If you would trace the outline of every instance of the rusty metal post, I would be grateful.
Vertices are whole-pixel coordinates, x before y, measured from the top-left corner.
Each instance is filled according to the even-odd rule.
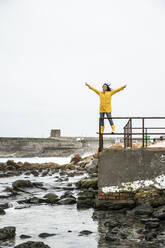
[[[144,149],[144,118],[142,118],[142,146]]]
[[[126,148],[126,128],[124,126],[124,148]]]
[[[101,132],[101,118],[99,118],[99,151],[100,153],[103,149],[103,136]]]
[[[130,121],[130,146],[132,149],[132,119],[130,119],[129,123]]]
[[[146,148],[148,144],[147,133],[147,128],[145,128],[146,141]]]

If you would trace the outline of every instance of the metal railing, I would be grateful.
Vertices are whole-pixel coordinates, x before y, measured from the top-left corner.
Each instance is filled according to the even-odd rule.
[[[111,119],[116,120],[114,119],[121,120],[128,120],[128,121],[124,127],[124,132],[122,133],[113,133],[115,134],[109,133],[101,133],[101,119],[110,119],[106,117],[103,118],[99,118],[99,152],[102,151],[103,147],[103,136],[106,135],[116,135],[123,136],[124,140],[124,148],[128,148],[128,147],[132,148],[133,144],[133,140],[138,140],[142,141],[142,148],[147,147],[148,143],[148,136],[150,135],[154,136],[158,135],[160,136],[165,135],[165,132],[152,132],[149,130],[165,130],[165,126],[163,127],[149,127],[145,126],[145,121],[148,120],[165,120],[165,117],[114,117]],[[140,127],[134,127],[133,124],[133,120],[139,120],[142,122],[141,123]],[[153,137],[154,138],[150,138],[150,140],[161,140],[161,138],[157,138]],[[141,130],[137,132],[133,132],[133,130]]]

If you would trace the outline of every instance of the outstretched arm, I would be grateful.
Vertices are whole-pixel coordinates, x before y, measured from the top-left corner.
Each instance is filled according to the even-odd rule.
[[[100,91],[91,86],[87,83],[85,83],[86,87],[87,85],[88,87],[99,95],[100,95]]]
[[[123,86],[117,89],[113,90],[112,89],[112,93],[111,91],[112,95],[122,90],[128,86],[126,85]]]

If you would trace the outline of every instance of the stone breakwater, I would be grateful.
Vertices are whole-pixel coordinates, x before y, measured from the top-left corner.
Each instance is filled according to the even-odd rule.
[[[26,157],[28,158],[33,157],[66,157],[71,155],[75,153],[83,154],[86,153],[94,153],[98,148],[98,138],[92,137],[68,137],[46,138],[4,138],[0,137],[0,157],[2,158],[19,157],[17,158]],[[111,144],[115,142],[115,138],[105,138],[104,140],[104,144],[109,146]]]
[[[93,209],[93,218],[98,224],[98,230],[99,238],[97,247],[102,248],[111,247],[115,248],[120,247],[135,247],[140,248],[145,247],[156,248],[165,246],[165,190],[153,187],[146,187],[135,191],[130,198],[103,200],[98,200],[97,172],[98,168],[98,157],[96,154],[82,159],[78,154],[74,156],[69,164],[60,165],[53,163],[36,164],[24,163],[16,163],[11,160],[0,164],[1,178],[25,176],[21,179],[13,180],[12,184],[4,189],[0,194],[1,203],[0,206],[0,215],[2,215],[1,223],[3,223],[3,217],[10,206],[11,202],[14,198],[16,203],[15,209],[19,210],[28,208],[34,206],[39,206],[43,204],[54,206],[62,205],[76,205],[77,209],[82,211],[91,208]],[[16,244],[11,247],[25,248],[49,247],[53,248],[56,246],[50,246],[46,244],[51,236],[56,240],[56,233],[51,233],[46,232],[37,234],[39,238],[44,238],[44,242],[31,240],[20,244]],[[10,247],[10,242],[17,238],[17,229],[12,222],[12,226],[5,226],[0,229],[0,247]],[[47,176],[59,183],[59,187],[54,187],[43,182]],[[93,231],[84,229],[78,234],[81,236],[91,236]],[[68,179],[81,175],[83,179],[75,181],[75,183],[67,183]],[[30,174],[35,178],[43,178],[42,182],[29,180]],[[25,239],[31,238],[28,233],[21,233],[20,238]],[[36,196],[35,193],[40,191],[42,194]],[[72,232],[70,229],[68,232]]]
[[[68,156],[72,154],[76,151],[81,152],[83,152],[85,146],[81,141],[76,139],[77,138],[55,138],[53,139],[49,138],[45,139],[35,138],[0,138],[0,157],[42,157],[63,156]]]

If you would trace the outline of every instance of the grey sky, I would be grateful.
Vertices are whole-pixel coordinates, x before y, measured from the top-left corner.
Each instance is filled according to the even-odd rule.
[[[84,83],[87,82],[100,90],[104,82],[112,82],[112,88],[117,88],[124,84],[128,85],[127,89],[113,96],[112,105],[112,116],[164,116],[165,74],[165,6],[164,0],[64,0],[0,0],[0,102],[0,113],[1,117],[0,126],[0,136],[10,136],[47,137],[51,128],[60,128],[63,135],[82,135],[95,136],[98,127],[99,99],[97,95],[86,87]],[[107,131],[109,126],[106,122]],[[121,125],[116,123],[117,127]]]

